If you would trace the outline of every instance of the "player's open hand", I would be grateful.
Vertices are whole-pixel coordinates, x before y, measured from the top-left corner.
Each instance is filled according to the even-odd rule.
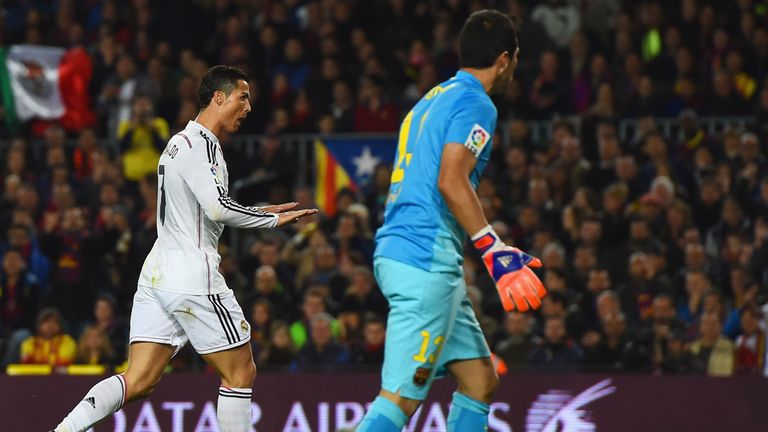
[[[259,207],[260,210],[270,213],[282,213],[289,210],[293,209],[297,207],[299,203],[297,202],[290,202],[286,203]]]
[[[278,222],[276,226],[282,226],[289,223],[293,223],[297,222],[300,218],[313,215],[317,213],[319,209],[314,208],[310,209],[306,209],[290,211],[286,211],[277,213],[279,217]]]

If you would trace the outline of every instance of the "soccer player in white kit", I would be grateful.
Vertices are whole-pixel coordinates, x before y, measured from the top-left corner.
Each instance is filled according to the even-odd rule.
[[[148,396],[158,383],[170,359],[189,341],[195,349],[221,376],[217,409],[220,432],[250,432],[252,384],[256,374],[250,343],[250,327],[233,293],[218,270],[220,259],[217,249],[218,241],[225,225],[243,228],[274,228],[315,213],[316,209],[291,210],[298,204],[289,203],[258,208],[239,204],[228,196],[228,172],[217,136],[223,132],[234,133],[250,111],[248,77],[239,67],[215,66],[203,76],[199,91],[201,110],[197,118],[169,140],[158,164],[158,198],[157,223],[158,237],[142,268],[131,314],[128,367],[126,372],[103,380],[90,389],[84,398],[56,428],[54,432],[81,432],[120,409],[125,403]]]

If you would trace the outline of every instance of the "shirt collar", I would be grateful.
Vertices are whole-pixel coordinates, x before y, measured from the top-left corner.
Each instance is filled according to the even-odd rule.
[[[453,78],[457,80],[469,83],[484,91],[485,93],[485,90],[482,84],[475,76],[468,72],[461,70],[459,70]]]
[[[201,124],[197,122],[194,120],[190,120],[187,125],[187,128],[197,129],[209,137],[214,143],[218,143],[219,141],[215,134],[214,134],[208,129]]]

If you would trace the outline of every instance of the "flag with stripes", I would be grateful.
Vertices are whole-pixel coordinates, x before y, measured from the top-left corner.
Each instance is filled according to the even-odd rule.
[[[376,167],[382,164],[390,166],[394,160],[396,142],[394,137],[352,138],[329,138],[316,141],[314,146],[315,156],[315,200],[319,209],[332,218],[337,212],[336,204],[338,192],[345,188],[355,191],[364,190],[372,180]]]
[[[65,49],[56,47],[29,45],[14,45],[8,48],[0,48],[0,87],[6,120],[10,128],[15,129],[19,123],[34,119],[59,121],[67,130],[78,130],[95,124],[95,115],[91,108],[88,87],[92,74],[92,61],[84,48]]]

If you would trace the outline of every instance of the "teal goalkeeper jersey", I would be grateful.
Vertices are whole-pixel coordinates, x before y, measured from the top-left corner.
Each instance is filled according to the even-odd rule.
[[[496,125],[497,111],[479,80],[467,72],[459,71],[454,77],[430,90],[407,115],[401,125],[389,194],[386,205],[384,223],[377,233],[375,257],[386,257],[432,272],[458,272],[463,261],[463,245],[466,235],[450,211],[437,186],[443,148],[448,143],[463,144],[476,156],[477,162],[470,176],[471,185],[476,188],[483,170],[488,162],[491,150],[491,137]]]

